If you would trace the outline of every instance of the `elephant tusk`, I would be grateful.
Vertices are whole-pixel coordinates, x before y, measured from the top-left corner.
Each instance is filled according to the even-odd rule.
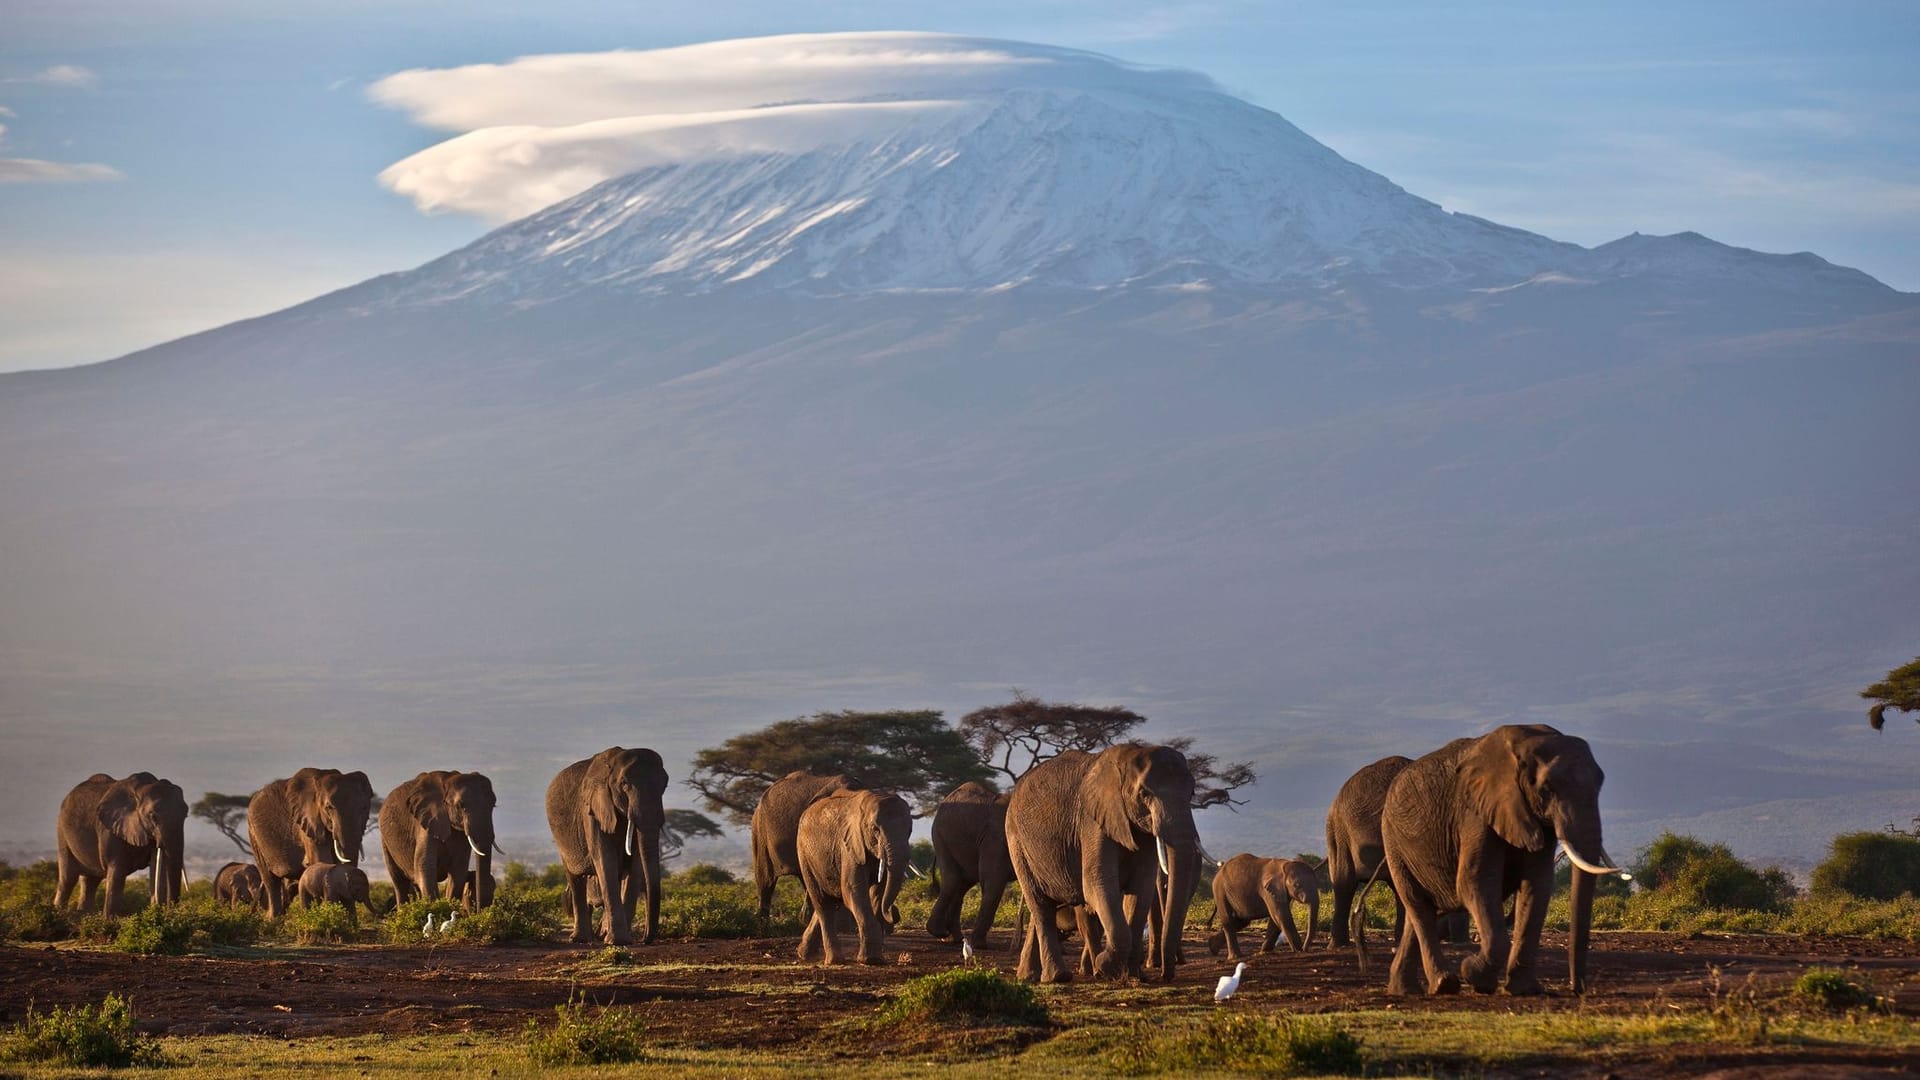
[[[625,854],[630,857],[634,854],[634,844],[635,828],[633,820],[630,816],[625,836]]]
[[[1623,869],[1593,863],[1583,858],[1562,840],[1562,848],[1573,865],[1590,874],[1599,875],[1617,874],[1625,881],[1632,881],[1632,875]]]
[[[1156,837],[1155,841],[1158,864],[1161,873],[1170,876],[1169,863],[1166,850],[1166,846],[1160,838]]]
[[[467,834],[467,838],[470,848],[477,857],[485,859],[487,854],[475,844],[470,834]]]
[[[907,868],[909,875],[916,878],[924,878],[926,875],[918,870],[912,863],[908,863]]]
[[[339,838],[335,836],[332,838],[333,850],[340,864],[344,865],[350,862],[341,850]]]
[[[511,858],[506,851],[496,841],[492,846],[492,850],[502,857],[505,858]]]
[[[1197,844],[1201,859],[1206,865],[1218,868],[1220,864],[1218,860],[1211,856],[1210,852],[1205,849],[1204,845]]]

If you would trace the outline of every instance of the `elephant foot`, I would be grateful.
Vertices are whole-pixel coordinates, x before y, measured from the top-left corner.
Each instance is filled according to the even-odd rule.
[[[1462,985],[1457,977],[1449,973],[1443,975],[1429,987],[1429,996],[1441,996],[1456,995],[1460,993]]]
[[[591,944],[600,940],[600,935],[587,931],[583,931],[577,930],[570,935],[570,942],[576,944]]]
[[[1491,994],[1497,990],[1499,982],[1499,971],[1489,959],[1483,955],[1477,954],[1464,959],[1461,966],[1461,980],[1478,993]]]
[[[1063,968],[1050,974],[1043,972],[1039,980],[1042,984],[1057,985],[1070,983],[1073,979],[1073,973]]]
[[[1407,973],[1396,971],[1390,975],[1387,987],[1388,996],[1400,997],[1411,996],[1419,992],[1412,979]]]
[[[1515,996],[1537,996],[1545,993],[1545,989],[1538,978],[1531,970],[1517,969],[1508,973],[1506,988],[1508,994]]]
[[[1216,934],[1208,938],[1207,946],[1210,956],[1217,956],[1221,953],[1222,943],[1220,939],[1220,935]]]

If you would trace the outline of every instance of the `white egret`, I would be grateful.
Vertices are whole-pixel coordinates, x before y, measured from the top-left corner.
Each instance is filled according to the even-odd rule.
[[[1246,962],[1240,962],[1232,975],[1220,977],[1214,995],[1214,1001],[1219,1002],[1224,1002],[1231,998],[1238,990],[1246,966]]]

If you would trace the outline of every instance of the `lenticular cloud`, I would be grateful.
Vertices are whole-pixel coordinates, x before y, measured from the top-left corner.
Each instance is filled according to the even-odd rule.
[[[384,169],[379,181],[426,211],[459,211],[498,221],[517,219],[611,178],[654,166],[738,154],[800,152],[837,142],[882,136],[929,114],[952,111],[1010,89],[1058,87],[1157,94],[1216,93],[1210,80],[1190,72],[1136,67],[1098,54],[990,39],[906,32],[778,36],[655,50],[531,56],[505,63],[398,72],[370,87],[372,100],[404,112],[424,126],[460,134]]]

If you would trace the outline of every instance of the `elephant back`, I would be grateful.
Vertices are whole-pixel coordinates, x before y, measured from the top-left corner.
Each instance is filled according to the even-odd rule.
[[[1005,827],[1008,847],[1024,888],[1038,889],[1058,904],[1083,903],[1080,867],[1079,810],[1082,784],[1096,757],[1082,751],[1066,751],[1031,768],[1015,785],[1008,804]]]
[[[799,874],[797,840],[802,814],[816,801],[836,793],[864,791],[864,784],[854,778],[843,775],[818,775],[802,770],[795,770],[770,785],[755,808],[750,825],[750,837],[757,861],[763,861],[776,875]]]

